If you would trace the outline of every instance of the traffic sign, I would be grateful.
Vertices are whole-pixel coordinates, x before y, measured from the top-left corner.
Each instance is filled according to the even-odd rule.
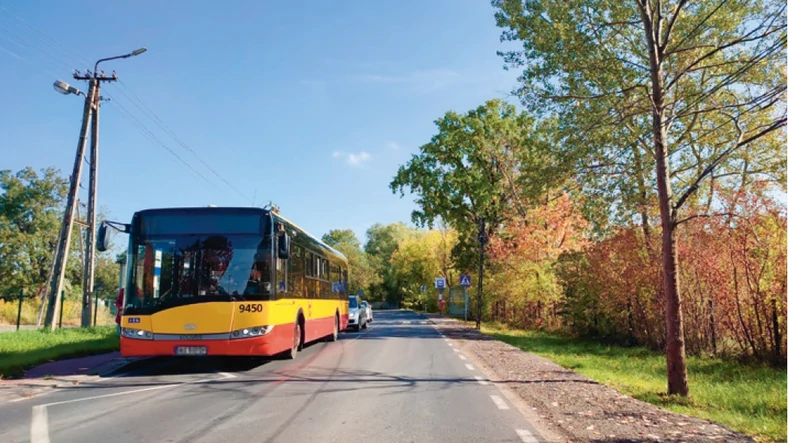
[[[426,286],[424,285],[423,284],[420,288],[421,292],[425,292],[426,290]]]
[[[435,287],[438,289],[444,289],[445,287],[445,282],[446,284],[445,278],[441,277],[437,277],[436,279],[435,277]]]
[[[461,274],[463,275],[460,275],[460,285],[464,287],[470,287],[471,285],[471,279],[470,275],[465,274]]]

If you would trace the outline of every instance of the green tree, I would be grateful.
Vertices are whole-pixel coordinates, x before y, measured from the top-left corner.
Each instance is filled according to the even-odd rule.
[[[396,275],[393,271],[391,261],[392,256],[402,242],[415,236],[417,231],[402,223],[393,223],[386,225],[377,223],[367,230],[367,241],[364,248],[371,263],[379,271],[380,279],[370,287],[371,295],[376,299],[384,300],[392,304],[399,304],[401,300],[400,286]]]
[[[784,181],[784,140],[778,130],[785,126],[785,65],[786,27],[784,2],[768,0],[724,0],[701,2],[650,0],[572,0],[554,3],[535,0],[494,0],[497,24],[504,29],[502,39],[522,42],[523,49],[502,53],[507,64],[524,69],[517,92],[526,106],[540,116],[557,117],[564,141],[562,154],[588,167],[596,159],[603,160],[595,174],[604,174],[612,162],[622,171],[634,170],[643,183],[624,193],[639,192],[641,205],[649,204],[648,194],[653,192],[662,236],[663,285],[666,302],[668,393],[688,395],[676,238],[676,230],[681,223],[696,216],[712,216],[714,186],[767,180]],[[682,210],[697,205],[702,194],[706,193],[706,211],[682,215]],[[627,200],[607,193],[608,202],[619,203]],[[608,191],[621,191],[621,187],[610,186]],[[649,209],[641,208],[647,221]]]
[[[350,229],[333,229],[322,237],[323,242],[333,247],[342,244],[353,246],[359,249],[361,248],[361,244],[354,232]]]
[[[405,306],[417,306],[422,309],[432,310],[437,308],[437,296],[432,284],[435,277],[446,277],[449,288],[456,281],[457,272],[450,257],[451,250],[457,241],[457,236],[454,230],[442,228],[419,233],[411,238],[405,239],[391,256],[392,272],[398,285],[398,292],[402,294]],[[428,291],[421,292],[421,285],[427,286]]]
[[[335,229],[330,231],[322,237],[323,241],[344,254],[348,260],[349,268],[349,293],[357,293],[359,289],[364,290],[366,294],[371,294],[371,287],[380,283],[381,277],[375,262],[371,260],[367,253],[361,249],[361,244],[353,231],[349,229],[339,230]]]
[[[31,297],[41,294],[45,288],[57,240],[60,223],[61,205],[67,190],[67,182],[55,168],[42,169],[39,174],[29,167],[14,173],[9,170],[0,171],[0,250],[0,294],[3,295],[22,290]]]
[[[550,155],[550,141],[545,130],[549,125],[548,121],[537,126],[533,118],[524,113],[519,113],[515,107],[500,100],[492,100],[464,114],[449,112],[435,122],[439,132],[405,165],[400,167],[390,186],[393,192],[399,192],[402,197],[407,188],[417,196],[416,202],[419,208],[411,214],[416,225],[432,227],[436,221],[441,220],[458,230],[459,240],[452,255],[462,269],[473,269],[478,262],[478,232],[481,220],[485,219],[488,235],[492,235],[505,218],[505,212],[512,207],[523,216],[528,199],[542,192],[550,181],[559,175],[556,161]]]

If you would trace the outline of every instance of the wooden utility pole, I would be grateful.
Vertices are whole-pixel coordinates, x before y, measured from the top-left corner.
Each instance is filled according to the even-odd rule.
[[[70,186],[61,226],[56,255],[53,276],[44,325],[52,330],[56,329],[55,315],[60,309],[66,266],[68,259],[71,237],[71,232],[73,228],[76,202],[80,183],[87,139],[87,132],[92,116],[93,99],[95,92],[94,83],[91,83],[88,93],[85,98],[82,123],[75,159],[70,181]]]
[[[78,80],[85,80],[89,82],[89,90],[85,98],[82,125],[67,202],[63,217],[54,266],[53,277],[45,324],[55,330],[54,314],[59,311],[62,300],[62,290],[69,250],[71,233],[74,221],[74,210],[80,183],[82,163],[84,159],[88,126],[92,123],[91,131],[92,137],[90,160],[89,191],[87,233],[87,255],[84,266],[83,303],[81,325],[85,327],[91,325],[91,314],[94,282],[95,278],[96,204],[98,161],[98,117],[100,97],[99,92],[101,82],[117,81],[117,75],[106,76],[103,72],[99,76],[98,65],[102,62],[132,57],[144,53],[147,49],[142,47],[128,54],[100,59],[95,63],[93,72],[89,71],[84,75],[76,71],[73,77]],[[58,80],[54,85],[56,90],[64,94],[83,94],[74,88]]]

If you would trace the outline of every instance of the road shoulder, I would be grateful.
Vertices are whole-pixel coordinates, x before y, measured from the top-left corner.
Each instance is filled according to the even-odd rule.
[[[476,360],[477,365],[484,370],[492,382],[516,394],[525,403],[524,410],[530,410],[549,428],[555,427],[568,436],[572,442],[612,439],[619,441],[668,441],[699,442],[703,441],[752,442],[750,437],[735,432],[717,423],[664,410],[656,406],[622,394],[613,389],[560,366],[544,358],[525,352],[511,345],[494,339],[456,320],[430,315],[426,317],[448,338],[456,342],[465,354]]]
[[[79,385],[98,383],[138,359],[122,357],[118,351],[90,356],[54,361],[39,365],[26,371],[22,378],[14,379],[0,380],[0,403],[19,401],[43,395],[57,389],[72,388]]]

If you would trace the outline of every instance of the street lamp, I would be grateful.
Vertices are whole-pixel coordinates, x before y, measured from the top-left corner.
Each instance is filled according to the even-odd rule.
[[[75,208],[86,147],[88,129],[91,130],[90,168],[87,234],[87,253],[85,259],[83,282],[82,327],[91,325],[91,299],[94,295],[96,228],[96,190],[97,186],[99,97],[100,83],[116,81],[118,76],[107,77],[98,75],[98,65],[104,61],[127,58],[139,55],[147,51],[144,46],[127,54],[100,59],[95,63],[94,70],[84,75],[78,72],[73,73],[75,79],[89,81],[89,90],[86,94],[60,80],[54,82],[53,87],[59,93],[66,95],[72,94],[85,96],[82,124],[66,206],[63,217],[51,284],[50,301],[47,307],[46,323],[51,329],[55,329],[54,315],[62,305],[61,296],[67,259],[69,252],[71,232],[74,222]]]
[[[130,57],[139,55],[147,51],[147,47],[142,47],[135,50],[128,54],[101,59],[97,61],[94,67],[94,71],[93,72],[95,77],[97,74],[98,66],[101,62],[111,60],[128,58]]]
[[[72,94],[77,95],[81,95],[85,96],[85,94],[76,88],[60,80],[56,80],[53,84],[54,89],[58,92],[64,95]]]

